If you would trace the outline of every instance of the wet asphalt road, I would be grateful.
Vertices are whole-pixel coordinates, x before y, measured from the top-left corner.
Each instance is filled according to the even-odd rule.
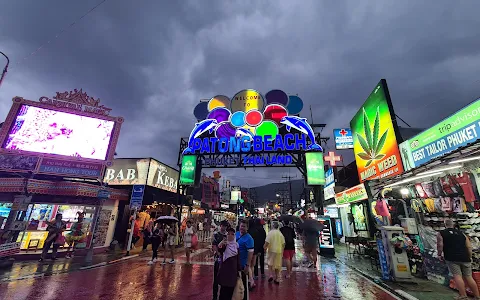
[[[53,299],[154,299],[177,300],[181,299],[204,300],[212,300],[211,290],[213,269],[212,260],[207,251],[199,251],[197,255],[193,258],[194,264],[190,266],[184,264],[184,258],[180,257],[175,265],[162,265],[158,263],[152,266],[147,265],[147,258],[142,257],[129,260],[121,263],[93,269],[38,278],[19,280],[0,284],[0,299]],[[250,300],[263,299],[287,300],[320,299],[380,299],[385,300],[398,299],[349,268],[332,260],[322,259],[318,270],[307,269],[302,267],[297,267],[292,278],[283,280],[279,286],[269,284],[266,279],[259,279],[255,290],[250,293]]]

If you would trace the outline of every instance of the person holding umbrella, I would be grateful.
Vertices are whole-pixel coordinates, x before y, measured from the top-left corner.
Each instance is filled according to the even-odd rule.
[[[175,263],[174,254],[174,249],[176,245],[177,228],[176,225],[178,221],[179,220],[175,217],[171,216],[162,216],[158,218],[157,217],[157,222],[159,222],[166,223],[166,227],[164,235],[166,235],[165,236],[164,259],[162,263],[162,264],[166,264],[166,257],[167,247],[170,251],[171,257],[170,264],[174,264]]]
[[[305,219],[301,226],[303,230],[304,238],[304,245],[305,255],[309,258],[310,262],[307,268],[317,267],[317,251],[319,247],[319,232],[323,229],[323,225],[316,220],[310,219]]]

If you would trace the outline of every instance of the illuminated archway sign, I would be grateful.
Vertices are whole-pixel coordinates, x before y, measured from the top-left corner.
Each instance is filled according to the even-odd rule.
[[[319,136],[313,130],[306,118],[302,118],[299,114],[303,107],[303,101],[297,96],[289,96],[281,90],[273,90],[263,95],[252,89],[247,89],[239,92],[231,98],[223,95],[214,96],[208,102],[202,101],[195,107],[194,112],[197,121],[188,138],[181,138],[178,165],[187,158],[197,159],[200,167],[226,168],[271,166],[298,167],[306,177],[310,178],[311,185],[324,185],[324,167],[323,150],[318,140]],[[322,175],[314,177],[314,171]]]
[[[208,102],[207,107],[208,112],[206,116],[196,114],[196,118],[205,117],[195,125],[187,141],[188,146],[183,150],[182,155],[240,154],[271,154],[263,156],[259,155],[228,157],[224,156],[220,159],[214,159],[207,157],[203,157],[203,163],[208,166],[227,165],[261,165],[292,164],[292,156],[287,152],[300,151],[304,152],[308,151],[323,152],[322,148],[315,140],[315,133],[305,118],[295,115],[289,115],[289,106],[294,114],[300,113],[294,110],[303,107],[303,103],[297,104],[302,99],[295,97],[290,99],[284,92],[277,90],[270,91],[265,97],[255,90],[247,89],[237,93],[231,100],[225,96],[215,96]]]

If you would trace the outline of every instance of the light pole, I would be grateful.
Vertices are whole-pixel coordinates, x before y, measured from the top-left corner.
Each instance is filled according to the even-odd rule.
[[[0,54],[4,56],[7,60],[7,62],[3,70],[2,74],[0,78],[0,87],[2,83],[4,78],[5,77],[8,70],[9,62],[10,62],[8,56],[2,52],[0,50]]]

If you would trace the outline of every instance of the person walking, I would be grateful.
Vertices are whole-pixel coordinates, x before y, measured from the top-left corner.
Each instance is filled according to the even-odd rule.
[[[151,242],[151,238],[154,226],[154,223],[153,218],[150,218],[146,225],[145,226],[143,232],[143,247],[142,251],[145,252],[147,251],[148,244],[152,243]],[[152,247],[153,249],[153,244]]]
[[[239,251],[239,245],[235,239],[235,231],[232,227],[227,230],[227,238],[223,240],[219,243],[218,248],[220,255],[221,261],[217,277],[217,280],[220,286],[220,291],[219,300],[231,300],[234,292],[238,277],[241,272],[240,258]]]
[[[204,225],[202,221],[199,221],[197,226],[199,237],[199,239],[202,243],[204,240]]]
[[[311,230],[305,230],[303,231],[304,239],[304,248],[305,254],[310,261],[308,268],[316,268],[317,266],[317,252],[319,245],[319,234],[317,231]]]
[[[455,282],[456,287],[459,292],[459,297],[456,299],[468,299],[465,287],[465,282],[468,284],[476,299],[480,299],[478,287],[472,276],[472,246],[469,238],[458,229],[454,228],[454,222],[450,219],[446,219],[444,222],[446,228],[437,234],[437,247],[438,255],[441,260],[445,260],[449,270],[452,274]]]
[[[236,234],[236,240],[239,246],[239,254],[241,269],[244,271],[242,275],[242,280],[244,284],[245,290],[248,290],[253,279],[254,278],[250,279],[248,275],[249,273],[249,263],[252,259],[254,251],[254,240],[248,232],[248,228],[247,221],[243,219],[239,221],[239,228]],[[247,299],[247,291],[245,294],[245,299]]]
[[[214,235],[212,241],[212,250],[214,254],[214,268],[213,291],[213,300],[217,300],[218,298],[218,277],[217,279],[220,264],[222,259],[218,248],[219,244],[227,238],[227,230],[229,227],[228,221],[224,220],[220,222],[220,230],[216,233]]]
[[[154,228],[150,231],[151,235],[149,237],[150,242],[151,240],[152,248],[152,260],[148,262],[149,266],[157,262],[158,258],[158,249],[160,245],[161,241],[161,227],[160,223],[157,223]]]
[[[282,266],[282,255],[285,245],[285,238],[279,230],[279,223],[274,221],[272,224],[272,230],[270,230],[266,238],[265,244],[264,246],[265,250],[268,250],[267,260],[270,274],[269,280],[270,284],[273,280],[273,282],[278,285],[279,283],[280,273]]]
[[[41,256],[39,260],[41,263],[45,258],[50,248],[53,244],[53,249],[51,259],[56,260],[57,251],[60,245],[57,241],[61,235],[63,236],[62,232],[66,230],[66,223],[62,220],[63,214],[57,214],[55,218],[49,222],[46,222],[48,226],[47,227],[48,234],[44,244]]]
[[[287,270],[287,274],[285,276],[287,279],[291,277],[292,273],[293,265],[293,259],[295,252],[295,241],[296,235],[294,230],[291,226],[290,228],[290,224],[289,220],[284,222],[285,225],[280,230],[285,239],[285,247],[283,253],[283,258],[285,262]]]
[[[162,264],[166,264],[166,256],[167,249],[168,249],[170,253],[171,259],[169,263],[174,265],[175,261],[174,256],[174,251],[176,244],[176,237],[177,233],[176,224],[169,224],[171,225],[167,225],[165,237],[166,239],[164,251],[164,259]]]
[[[254,279],[258,279],[259,271],[259,267],[262,278],[265,278],[264,270],[265,258],[265,253],[264,246],[266,238],[266,233],[260,219],[255,219],[255,228],[254,245],[254,264],[253,262],[254,268]]]
[[[189,219],[186,224],[187,226],[184,233],[184,244],[186,256],[187,261],[186,264],[189,265],[191,264],[190,259],[191,254],[192,250],[192,238],[194,234],[194,231],[192,225],[192,223]]]

